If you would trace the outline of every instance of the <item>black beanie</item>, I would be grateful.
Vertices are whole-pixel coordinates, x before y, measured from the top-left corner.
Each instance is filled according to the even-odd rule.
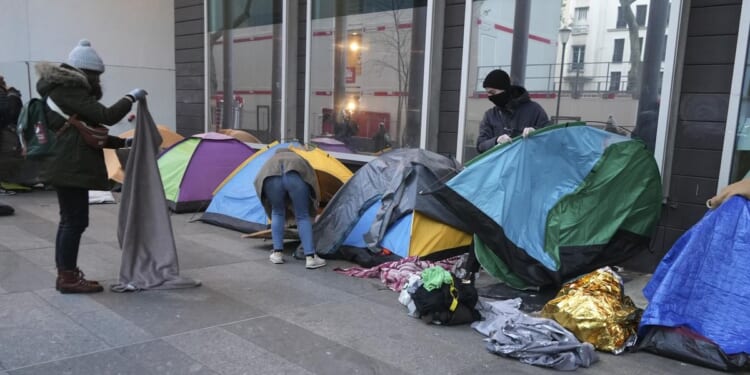
[[[484,88],[493,88],[501,90],[506,90],[510,88],[511,84],[509,75],[504,71],[500,69],[497,69],[492,71],[488,74],[484,80],[483,85]]]

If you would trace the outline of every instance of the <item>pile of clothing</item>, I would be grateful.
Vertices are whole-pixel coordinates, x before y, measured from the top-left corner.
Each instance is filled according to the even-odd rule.
[[[477,310],[478,295],[473,283],[464,283],[453,274],[440,266],[426,268],[421,274],[415,274],[410,277],[405,288],[403,288],[398,300],[409,309],[409,315],[421,319],[427,323],[442,325],[454,325],[467,324],[480,320],[481,316]]]

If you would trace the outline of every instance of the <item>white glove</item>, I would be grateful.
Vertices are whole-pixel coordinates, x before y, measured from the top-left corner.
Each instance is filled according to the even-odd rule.
[[[523,129],[522,136],[523,138],[527,138],[530,134],[534,132],[536,129],[532,127],[527,127]]]
[[[144,89],[137,88],[128,93],[127,96],[129,96],[132,98],[133,102],[138,101],[144,100],[147,94],[147,93]]]
[[[506,134],[503,134],[496,139],[496,144],[501,144],[509,142],[513,139],[512,138]]]

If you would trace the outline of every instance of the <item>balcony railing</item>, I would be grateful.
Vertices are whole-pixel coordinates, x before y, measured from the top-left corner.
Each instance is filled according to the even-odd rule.
[[[568,92],[595,94],[615,94],[619,92],[626,93],[629,86],[628,81],[629,62],[593,62],[585,63],[565,63],[563,67],[562,90]],[[560,76],[560,63],[556,64],[527,64],[524,87],[531,92],[557,92]],[[500,68],[510,73],[510,66],[479,66],[475,69],[476,75],[475,91],[483,91],[482,84],[485,77],[491,70]],[[613,82],[611,72],[620,72],[620,79]]]

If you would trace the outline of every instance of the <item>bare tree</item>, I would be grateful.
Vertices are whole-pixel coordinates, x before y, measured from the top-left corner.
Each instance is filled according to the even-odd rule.
[[[231,117],[232,109],[232,93],[226,88],[231,88],[231,62],[231,48],[233,48],[230,36],[230,30],[238,27],[250,18],[250,9],[254,0],[245,0],[245,5],[243,11],[234,18],[229,27],[230,1],[223,0],[223,18],[222,27],[215,31],[209,33],[209,40],[207,48],[209,49],[209,66],[210,70],[209,77],[209,85],[211,92],[217,91],[218,87],[216,68],[213,48],[220,38],[223,38],[224,62],[224,72],[223,70],[225,85],[224,94],[224,105],[222,109],[222,121],[215,123],[217,132],[222,126],[229,127],[228,123]]]
[[[225,31],[239,27],[244,22],[250,18],[250,9],[254,0],[246,0],[243,11],[233,20],[230,28],[225,25],[221,29],[209,33],[209,44],[208,48],[212,49],[214,45],[225,33]],[[210,88],[214,91],[219,87],[216,78],[216,71],[213,53],[209,53],[210,65],[211,70],[210,75]],[[225,6],[230,5],[226,1]],[[226,8],[224,12],[227,12]],[[223,73],[227,75],[227,72]]]
[[[385,48],[388,52],[382,58],[373,60],[371,64],[381,69],[396,72],[397,80],[398,94],[397,99],[396,126],[397,133],[395,139],[402,143],[402,137],[404,118],[404,110],[408,97],[402,94],[408,92],[409,88],[411,36],[411,29],[399,27],[403,12],[400,5],[404,0],[391,0],[391,6],[392,10],[390,15],[393,23],[393,31],[388,28],[379,35],[379,41]]]
[[[641,52],[641,42],[639,36],[639,25],[637,24],[636,17],[631,7],[635,0],[620,0],[621,10],[624,20],[628,28],[630,47],[630,69],[628,73],[628,89],[634,99],[638,99],[640,92]]]

